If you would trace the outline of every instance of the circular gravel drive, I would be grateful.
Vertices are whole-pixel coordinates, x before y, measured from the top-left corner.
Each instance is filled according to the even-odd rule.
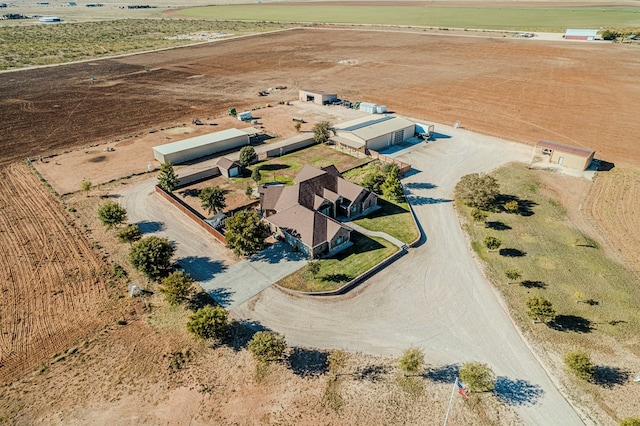
[[[480,361],[490,365],[498,377],[505,401],[513,405],[526,424],[551,424],[574,425],[583,423],[572,407],[558,390],[513,326],[500,299],[482,274],[457,219],[452,201],[454,187],[461,176],[474,172],[486,172],[512,161],[529,161],[532,147],[500,140],[445,126],[437,126],[436,131],[447,135],[397,157],[412,164],[415,172],[403,180],[409,192],[409,199],[426,236],[426,241],[351,293],[341,297],[291,297],[272,286],[231,311],[234,317],[258,322],[263,326],[285,335],[289,344],[325,348],[342,348],[353,351],[396,356],[411,345],[424,349],[427,361],[437,365],[449,366],[466,361]]]

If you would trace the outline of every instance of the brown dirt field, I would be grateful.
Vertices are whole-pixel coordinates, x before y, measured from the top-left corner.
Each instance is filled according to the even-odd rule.
[[[458,120],[468,129],[532,144],[542,137],[594,148],[600,157],[613,162],[640,165],[640,149],[633,139],[640,129],[633,106],[640,97],[636,76],[640,67],[631,46],[443,36],[402,32],[301,29],[123,58],[7,73],[0,77],[0,111],[3,121],[0,137],[5,143],[2,165],[28,155],[41,155],[75,146],[85,146],[183,122],[195,116],[215,116],[231,105],[241,109],[263,103],[256,91],[282,84],[291,88],[284,95],[295,99],[298,88],[314,87],[336,92],[343,98],[376,102],[405,115],[446,123]],[[356,60],[358,65],[340,65],[339,60]]]
[[[34,172],[24,165],[16,164],[0,170],[0,247],[0,312],[0,384],[8,383],[41,363],[54,353],[67,350],[107,322],[108,296],[106,282],[106,269],[103,261],[91,247],[86,237],[77,227],[72,216],[64,211],[60,203],[38,179]]]

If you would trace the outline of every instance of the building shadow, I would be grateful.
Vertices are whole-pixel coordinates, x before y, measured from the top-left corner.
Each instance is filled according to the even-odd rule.
[[[611,170],[615,167],[614,163],[602,160],[597,160],[596,166],[595,169],[597,171],[603,171],[607,172]]]
[[[162,231],[165,227],[164,222],[154,221],[149,221],[145,220],[134,223],[136,224],[141,233],[145,234],[158,232]]]
[[[452,137],[452,136],[445,134],[437,132],[432,132],[430,135],[429,141],[430,140],[449,139],[453,138]]]
[[[288,365],[292,372],[297,375],[303,377],[310,377],[322,375],[328,371],[328,352],[320,350],[295,347],[291,351],[288,358]]]
[[[627,382],[631,374],[629,371],[623,370],[617,367],[603,366],[595,366],[595,370],[591,380],[595,384],[607,388],[611,388],[615,386],[622,386]]]
[[[498,376],[496,382],[494,389],[494,394],[502,401],[506,404],[512,406],[534,405],[537,403],[544,393],[543,389],[539,386],[524,380],[513,380],[503,376]]]
[[[432,367],[429,368],[424,375],[424,377],[433,382],[438,383],[454,383],[459,374],[459,364],[450,364],[443,366],[434,368]]]
[[[586,333],[590,333],[594,328],[591,321],[585,318],[573,315],[557,315],[554,320],[548,323],[548,327],[558,331],[567,332]]]
[[[177,262],[191,277],[197,281],[207,281],[213,278],[217,274],[222,272],[227,269],[226,265],[222,262],[217,260],[213,260],[207,257],[189,256],[177,260]]]

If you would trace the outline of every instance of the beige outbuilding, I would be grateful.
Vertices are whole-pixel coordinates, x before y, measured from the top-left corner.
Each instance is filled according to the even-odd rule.
[[[587,148],[578,147],[548,140],[540,140],[535,148],[534,157],[534,162],[539,161],[560,165],[566,167],[583,171],[587,169],[593,160],[595,151]]]
[[[303,102],[312,102],[321,105],[329,104],[337,100],[337,94],[333,93],[329,93],[321,90],[309,89],[304,90],[299,90],[299,100]]]
[[[250,143],[250,137],[248,131],[233,128],[162,145],[153,147],[154,158],[161,163],[170,162],[173,164],[177,164],[221,152],[233,149]]]
[[[380,151],[385,149],[395,144],[401,143],[415,135],[415,123],[402,117],[393,115],[378,115],[376,114],[337,124],[333,128],[335,135],[331,138],[338,146],[365,153],[369,150]]]

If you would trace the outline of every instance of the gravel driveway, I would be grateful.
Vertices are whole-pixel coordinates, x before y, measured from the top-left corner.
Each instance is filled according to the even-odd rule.
[[[569,404],[559,392],[513,326],[500,299],[482,274],[457,219],[451,200],[454,185],[466,173],[487,171],[512,161],[529,161],[532,147],[508,142],[440,125],[435,130],[452,137],[442,137],[397,158],[413,164],[415,172],[404,179],[411,203],[426,235],[426,242],[409,253],[346,296],[333,298],[311,297],[291,297],[273,287],[268,288],[249,301],[231,310],[235,317],[259,322],[264,326],[284,334],[289,344],[325,348],[339,348],[370,353],[396,356],[411,345],[424,349],[428,363],[445,367],[468,361],[481,361],[490,365],[498,377],[499,390],[504,400],[514,406],[526,424],[543,425],[575,425],[583,423]]]

